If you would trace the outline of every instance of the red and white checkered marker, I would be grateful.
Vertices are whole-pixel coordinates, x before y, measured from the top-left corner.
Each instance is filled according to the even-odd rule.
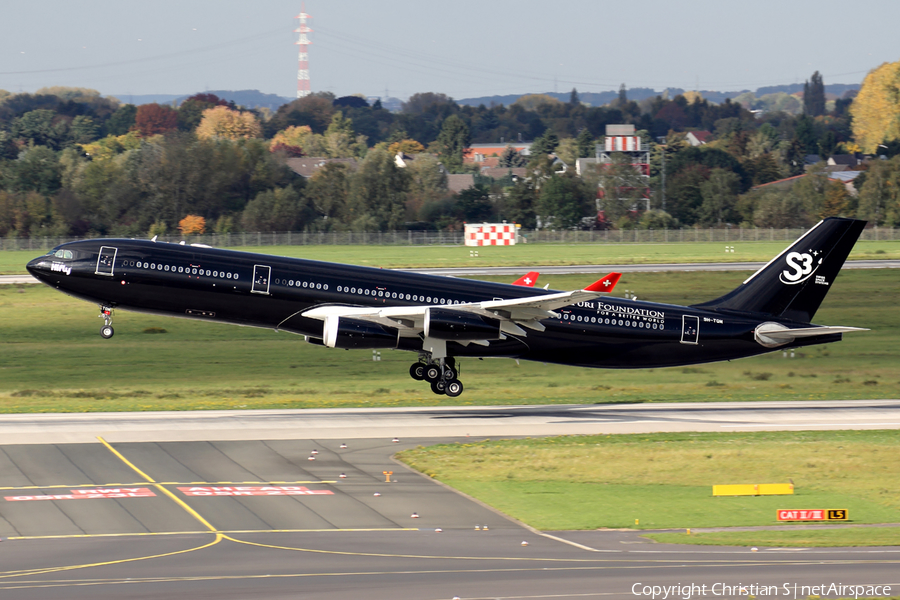
[[[504,224],[465,224],[465,246],[500,246],[515,245],[516,241],[516,224]]]

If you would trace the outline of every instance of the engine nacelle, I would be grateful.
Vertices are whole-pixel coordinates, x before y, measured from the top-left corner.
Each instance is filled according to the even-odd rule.
[[[332,348],[348,349],[365,348],[396,348],[398,343],[398,333],[397,329],[382,326],[378,324],[356,319],[334,316],[330,316],[325,319],[323,327],[323,341],[325,346]]]
[[[496,340],[501,339],[500,320],[463,311],[434,307],[430,307],[426,309],[424,325],[424,336],[437,339],[455,341],[484,340]]]

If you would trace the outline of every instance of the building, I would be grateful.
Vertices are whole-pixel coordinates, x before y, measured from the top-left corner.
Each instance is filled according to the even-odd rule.
[[[500,157],[507,148],[511,147],[523,156],[530,156],[531,142],[519,142],[515,143],[485,144],[473,144],[466,148],[463,154],[463,163],[481,163],[491,157]],[[498,165],[489,165],[493,167]]]

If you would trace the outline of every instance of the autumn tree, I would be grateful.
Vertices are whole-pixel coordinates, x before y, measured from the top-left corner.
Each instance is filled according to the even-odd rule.
[[[203,111],[203,116],[196,130],[197,137],[201,139],[221,139],[236,140],[244,138],[253,138],[260,137],[261,133],[260,126],[255,116],[249,112],[240,112],[224,106],[217,106]]]
[[[135,115],[135,126],[142,137],[149,137],[153,135],[166,133],[177,128],[178,112],[168,105],[161,105],[154,103],[142,105],[138,107]]]
[[[181,130],[188,131],[194,130],[202,120],[204,111],[217,106],[228,106],[228,102],[213,94],[202,93],[191,96],[182,102],[178,108],[178,125]]]
[[[850,112],[853,118],[852,127],[855,140],[865,153],[876,153],[879,144],[900,139],[900,61],[892,63],[885,63],[870,72],[863,81],[861,89],[850,107]]]
[[[206,221],[203,216],[193,215],[188,215],[179,221],[178,230],[184,235],[188,235],[203,234],[206,229]]]
[[[393,143],[388,146],[388,150],[393,156],[401,152],[408,155],[423,153],[426,149],[420,143],[415,140],[409,139],[405,139]]]

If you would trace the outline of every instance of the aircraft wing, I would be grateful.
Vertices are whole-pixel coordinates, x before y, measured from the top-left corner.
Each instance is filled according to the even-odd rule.
[[[543,332],[544,326],[538,321],[557,316],[554,309],[597,298],[613,289],[622,274],[611,273],[583,289],[505,300],[493,300],[470,303],[434,306],[438,308],[473,313],[501,320],[501,331],[512,334],[527,335],[521,326]],[[411,337],[423,332],[427,309],[432,307],[428,305],[393,307],[366,307],[339,305],[323,305],[306,310],[301,314],[305,317],[322,320],[331,317],[345,317],[363,320],[399,329],[402,336]]]

